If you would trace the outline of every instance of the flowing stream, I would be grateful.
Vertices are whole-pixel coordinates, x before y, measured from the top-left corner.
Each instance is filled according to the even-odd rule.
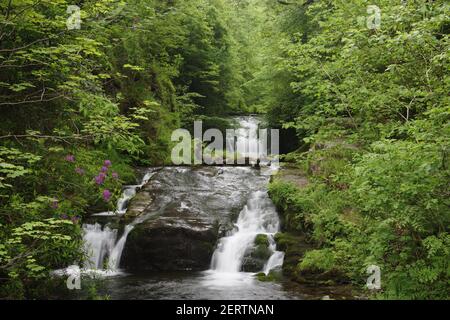
[[[115,299],[292,299],[305,297],[284,283],[262,282],[255,278],[256,272],[263,272],[267,275],[270,271],[281,267],[283,263],[284,253],[276,250],[274,235],[280,230],[280,221],[274,205],[267,194],[267,188],[270,177],[278,168],[274,164],[257,169],[245,166],[202,167],[198,168],[182,167],[148,168],[139,184],[124,187],[123,196],[118,200],[116,212],[106,212],[93,215],[99,218],[119,217],[126,214],[129,201],[146,185],[158,195],[150,205],[149,214],[137,217],[120,232],[107,224],[103,226],[99,223],[87,224],[83,225],[85,247],[89,257],[88,261],[82,269],[85,273],[94,272],[105,276],[103,282],[104,287],[99,291]],[[211,259],[211,269],[204,271],[190,271],[168,272],[148,271],[132,272],[120,269],[122,256],[129,234],[135,226],[156,215],[182,217],[186,211],[199,217],[213,218],[226,227],[223,236],[219,239]],[[243,266],[249,251],[255,247],[256,236],[263,236],[267,239],[269,255],[259,269],[252,272],[243,272]],[[258,144],[256,133],[260,121],[254,117],[237,117],[241,129],[238,133],[238,143]],[[249,148],[244,156],[255,160],[255,149]],[[236,208],[236,218],[229,220]]]
[[[98,223],[93,224],[83,224],[83,239],[85,246],[85,251],[89,257],[82,270],[85,273],[91,273],[100,274],[106,276],[111,276],[120,274],[119,266],[122,254],[127,237],[129,233],[134,227],[134,223],[125,226],[123,233],[119,238],[117,229],[112,229],[107,225],[103,227]],[[92,215],[97,217],[106,216],[120,216],[125,214],[127,210],[127,206],[129,202],[144,185],[150,180],[155,171],[151,169],[142,177],[140,184],[124,186],[121,198],[119,198],[115,212],[104,212]]]
[[[284,254],[275,250],[275,242],[273,238],[274,234],[279,231],[279,219],[274,206],[266,192],[260,191],[256,191],[250,195],[250,198],[240,213],[236,225],[235,231],[229,236],[223,238],[219,241],[218,248],[214,253],[212,260],[212,270],[220,272],[226,272],[235,273],[240,272],[246,251],[253,246],[254,241],[257,235],[262,234],[267,236],[271,245],[269,249],[273,252],[267,263],[263,271],[267,274],[272,268],[282,265]]]

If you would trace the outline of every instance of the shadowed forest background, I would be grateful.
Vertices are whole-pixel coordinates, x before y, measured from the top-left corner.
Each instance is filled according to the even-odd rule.
[[[296,237],[305,237],[315,248],[285,261],[284,275],[299,282],[306,273],[333,274],[343,282],[361,287],[365,283],[367,266],[374,264],[382,269],[382,290],[364,293],[375,299],[449,299],[450,148],[449,5],[443,0],[430,1],[354,0],[350,1],[310,0],[133,0],[127,1],[1,0],[0,11],[0,297],[11,299],[50,298],[55,282],[48,272],[84,260],[80,225],[89,213],[113,208],[124,184],[134,182],[134,167],[170,164],[171,132],[179,127],[191,129],[194,120],[203,119],[205,129],[231,127],[227,116],[254,113],[263,114],[269,127],[281,129],[282,160],[307,181],[301,187],[274,179],[270,186],[270,193],[284,223],[279,240],[286,251],[296,252]],[[81,7],[81,29],[67,30],[68,5]],[[367,28],[367,5],[377,5],[381,10],[381,24],[376,28]],[[112,175],[97,174],[104,165],[112,167]]]

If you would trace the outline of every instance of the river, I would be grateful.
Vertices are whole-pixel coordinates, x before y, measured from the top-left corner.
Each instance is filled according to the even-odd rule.
[[[127,214],[128,204],[137,193],[151,193],[151,203],[145,205],[145,212],[132,219],[121,232],[112,226],[96,223],[83,225],[85,245],[91,259],[84,265],[83,273],[101,275],[99,294],[106,295],[112,299],[297,299],[318,298],[328,293],[319,289],[303,288],[288,281],[266,282],[256,279],[256,273],[261,272],[267,274],[272,270],[280,270],[283,263],[284,252],[277,251],[273,236],[280,231],[280,221],[275,207],[266,193],[270,177],[277,169],[274,165],[260,168],[245,166],[214,166],[147,168],[138,184],[124,187],[124,193],[118,204],[116,212],[97,213],[98,218],[121,216]],[[211,255],[207,257],[209,267],[197,267],[194,254],[163,265],[157,260],[164,260],[173,253],[183,256],[186,251],[196,251],[191,247],[182,247],[178,244],[171,247],[164,242],[168,239],[152,238],[152,231],[161,233],[161,228],[177,228],[175,232],[195,231],[219,223],[220,234]],[[148,222],[159,227],[151,230],[143,249],[131,252],[135,246],[126,241],[130,232]],[[268,241],[267,254],[262,263],[248,267],[249,253],[255,246],[255,238],[262,235]],[[258,130],[259,121],[257,117],[237,117],[241,129]],[[173,269],[174,265],[186,264],[185,270],[163,271]],[[164,229],[165,237],[171,237],[170,229]],[[249,141],[256,139],[254,134],[249,134]],[[241,132],[238,139],[245,139]]]

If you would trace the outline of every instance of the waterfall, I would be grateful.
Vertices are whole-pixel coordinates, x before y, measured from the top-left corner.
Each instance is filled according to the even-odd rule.
[[[247,151],[241,153],[241,156],[248,157],[251,164],[255,164],[257,159],[259,155],[258,153],[261,142],[258,137],[258,132],[260,121],[256,118],[252,118],[244,117],[239,120],[239,129],[236,130],[237,136],[237,145]]]
[[[133,223],[126,226],[123,233],[118,240],[118,229],[111,229],[107,226],[102,227],[99,223],[93,224],[83,224],[83,238],[85,251],[88,257],[83,270],[88,272],[95,271],[100,271],[101,273],[114,275],[118,270],[120,265],[120,261],[127,237],[129,233],[134,227]],[[112,213],[110,212],[95,214],[93,216],[102,216],[106,215],[111,216],[122,215],[126,213],[129,201],[136,195],[137,191],[145,185],[155,173],[155,169],[144,175],[139,185],[124,186],[122,195],[118,201],[116,211]]]
[[[271,237],[268,237],[270,246],[269,248],[272,253],[272,254],[269,259],[266,263],[264,267],[263,272],[267,275],[268,275],[270,271],[276,268],[281,267],[282,267],[284,259],[284,252],[280,251],[276,251],[276,243],[272,235]]]
[[[221,239],[220,240],[212,258],[211,269],[220,272],[235,273],[240,272],[245,254],[254,244],[255,239],[258,234],[263,234],[267,235],[270,243],[269,248],[272,254],[267,263],[263,271],[267,273],[273,268],[282,263],[283,256],[276,250],[275,242],[273,239],[274,234],[279,231],[279,219],[273,203],[269,198],[267,192],[259,191],[252,193],[247,203],[242,210],[239,215],[235,228],[230,235]]]
[[[284,252],[278,251],[274,251],[272,255],[269,259],[263,271],[267,276],[271,270],[276,269],[274,268],[282,267],[284,259]]]
[[[111,253],[110,258],[108,261],[109,265],[109,269],[116,270],[118,269],[120,265],[120,261],[127,237],[129,233],[133,228],[135,226],[131,225],[126,225],[125,229],[123,234],[119,240],[115,245]]]
[[[283,265],[284,253],[276,250],[276,244],[273,236],[278,232],[280,227],[279,218],[274,205],[268,196],[267,192],[257,191],[252,193],[243,209],[240,213],[234,229],[231,234],[221,239],[220,240],[212,258],[211,265],[212,270],[223,273],[238,273],[241,271],[243,262],[246,252],[253,247],[257,235],[261,234],[265,234],[269,241],[269,249],[271,254],[262,271],[267,274],[273,269]],[[240,129],[237,130],[238,137],[236,143],[246,146],[246,152],[242,155],[249,158],[251,163],[255,163],[255,159],[259,156],[258,152],[262,142],[258,138],[258,130],[260,122],[257,118],[251,117],[243,117],[239,119]],[[269,163],[271,165],[263,167],[262,175],[269,176],[278,170],[277,163]]]
[[[118,200],[116,205],[116,209],[114,212],[110,212],[110,211],[93,214],[93,216],[112,216],[123,215],[127,212],[128,203],[136,194],[138,190],[142,188],[151,178],[155,173],[154,169],[152,171],[145,173],[142,179],[140,184],[136,185],[127,185],[123,187],[122,195]]]
[[[140,186],[125,186],[122,195],[119,199],[117,203],[117,207],[116,212],[121,215],[125,214],[127,209],[128,203],[136,194],[137,190]]]
[[[120,264],[120,260],[127,236],[133,227],[130,225],[126,226],[123,234],[117,242],[117,229],[111,229],[106,226],[102,229],[101,224],[95,223],[97,224],[87,224],[83,225],[84,238],[83,236],[85,250],[89,257],[85,265],[85,269],[90,270],[101,270],[107,268],[108,271],[114,272],[118,270]]]
[[[110,256],[110,254],[114,248],[117,236],[117,230],[113,230],[107,227],[102,229],[101,225],[96,223],[97,224],[87,224],[83,225],[83,231],[84,235],[83,237],[85,250],[89,257],[85,265],[86,268],[91,269],[103,269],[104,265],[103,264],[107,256]]]

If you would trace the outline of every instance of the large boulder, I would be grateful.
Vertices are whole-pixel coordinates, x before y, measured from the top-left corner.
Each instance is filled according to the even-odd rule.
[[[200,167],[177,167],[165,168],[157,172],[130,202],[127,212],[123,218],[123,223],[135,225],[134,229],[129,233],[123,252],[121,260],[121,266],[128,270],[151,270],[168,271],[189,269],[194,270],[205,270],[209,268],[213,252],[218,239],[234,226],[231,222],[236,220],[239,213],[246,203],[250,193],[266,183],[266,178],[260,176],[258,170],[248,168],[241,168],[207,167]]]
[[[174,271],[175,270],[203,270],[209,267],[211,258],[218,236],[218,230],[217,226],[208,220],[196,219],[185,219],[178,217],[170,217],[164,216],[146,221],[136,226],[129,235],[124,250],[122,260],[122,267],[128,270]]]

